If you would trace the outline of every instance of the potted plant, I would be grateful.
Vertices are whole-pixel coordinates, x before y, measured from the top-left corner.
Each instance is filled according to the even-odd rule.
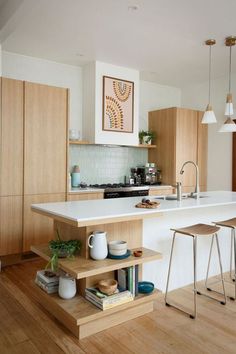
[[[49,248],[51,252],[51,257],[47,265],[46,264],[46,269],[50,267],[51,265],[51,270],[55,272],[56,271],[58,270],[58,258],[64,258],[68,257],[69,258],[73,257],[76,252],[80,250],[81,246],[81,241],[76,239],[72,240],[68,240],[66,241],[62,240],[59,234],[58,230],[56,230],[57,235],[57,239],[49,241]]]
[[[145,131],[143,130],[139,132],[139,138],[140,144],[151,144],[153,139],[155,139],[155,135],[156,136],[154,132],[152,131]]]

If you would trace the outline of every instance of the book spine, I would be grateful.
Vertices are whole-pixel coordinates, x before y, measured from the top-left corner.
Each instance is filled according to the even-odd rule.
[[[58,286],[54,287],[48,287],[43,284],[37,279],[35,279],[35,283],[43,290],[49,294],[58,292]]]
[[[108,304],[101,304],[96,301],[92,298],[86,294],[85,297],[86,299],[102,310],[105,310],[113,308],[120,305],[124,304],[128,302],[133,301],[133,296],[125,298],[119,300],[119,302],[112,303]]]
[[[55,277],[57,276],[51,278],[47,277],[42,273],[45,271],[37,271],[36,276],[37,274],[37,278],[38,277],[47,283],[59,282],[59,277]]]
[[[118,269],[117,274],[118,281],[118,285],[120,289],[125,290],[127,289],[127,269]]]
[[[135,296],[139,295],[138,294],[138,288],[139,274],[139,266],[137,265],[135,265]]]
[[[131,293],[132,295],[133,293],[133,267],[131,266],[127,268],[128,274],[128,289]]]
[[[96,301],[102,304],[108,303],[112,303],[119,300],[119,299],[132,296],[131,292],[128,290],[115,294],[109,296],[105,298],[101,298],[97,297],[94,293],[89,291],[89,289],[85,289],[85,293],[87,294]]]

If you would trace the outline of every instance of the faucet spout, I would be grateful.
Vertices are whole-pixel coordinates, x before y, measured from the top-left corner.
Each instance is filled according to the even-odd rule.
[[[189,163],[194,165],[196,173],[196,178],[195,189],[194,193],[196,194],[196,198],[199,198],[200,189],[199,186],[199,169],[197,164],[193,161],[190,160],[185,162],[184,163],[181,168],[180,172],[181,176],[184,172],[184,168],[188,163],[189,165]],[[190,194],[193,196],[193,193]]]

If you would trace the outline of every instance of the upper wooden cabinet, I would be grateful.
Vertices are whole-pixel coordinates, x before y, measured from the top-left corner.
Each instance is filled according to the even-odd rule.
[[[156,149],[150,150],[149,149],[148,156],[150,162],[155,162],[162,171],[162,175],[163,183],[173,185],[178,181],[182,182],[185,192],[192,191],[195,186],[196,179],[196,175],[194,166],[190,164],[186,165],[184,174],[180,176],[180,170],[184,162],[191,160],[198,164],[200,175],[200,189],[205,191],[207,183],[206,179],[207,161],[207,134],[208,130],[207,125],[201,124],[202,112],[183,108],[169,108],[150,112],[149,113],[149,129],[155,131],[156,135]]]
[[[54,87],[32,83],[25,82],[25,125],[24,162],[24,194],[30,195],[37,194],[66,193],[66,172],[67,150],[67,137],[68,93],[68,89]]]
[[[20,196],[23,192],[23,82],[16,80],[4,78],[0,78],[1,82],[0,88],[1,92],[0,94],[1,98],[0,121],[0,196]]]

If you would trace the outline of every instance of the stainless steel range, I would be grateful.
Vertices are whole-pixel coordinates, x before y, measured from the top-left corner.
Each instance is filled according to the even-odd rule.
[[[113,184],[98,184],[90,185],[91,188],[99,188],[104,189],[104,199],[117,198],[129,197],[138,196],[147,196],[149,192],[149,186],[143,185],[136,185],[122,184],[117,183]]]

